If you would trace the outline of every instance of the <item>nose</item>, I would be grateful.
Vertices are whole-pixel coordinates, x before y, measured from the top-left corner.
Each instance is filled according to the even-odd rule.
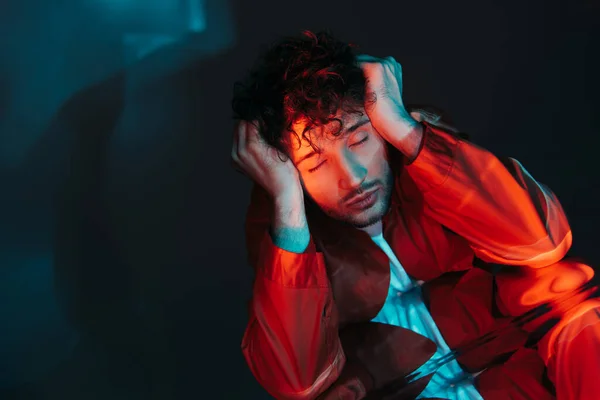
[[[340,189],[347,191],[354,191],[360,188],[367,176],[367,168],[352,158],[344,158],[340,160],[338,165],[340,176],[338,184]]]

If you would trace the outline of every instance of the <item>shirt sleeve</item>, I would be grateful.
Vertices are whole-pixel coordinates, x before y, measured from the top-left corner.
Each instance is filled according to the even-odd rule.
[[[277,399],[314,399],[322,395],[322,399],[334,398],[334,393],[344,393],[348,400],[358,400],[364,397],[372,384],[370,375],[359,363],[347,362],[338,333],[339,328],[337,311],[326,271],[324,255],[316,250],[312,236],[308,248],[302,253],[290,252],[275,246],[268,232],[272,206],[265,192],[255,185],[246,219],[246,240],[249,260],[256,273],[249,309],[249,321],[242,342],[242,352],[254,376],[263,387]]]
[[[427,123],[423,123],[423,139],[417,157],[404,167],[405,171],[416,184],[425,204],[425,213],[467,240],[478,257],[487,262],[511,265],[525,265],[536,268],[546,266],[560,260],[566,253],[572,244],[572,233],[566,216],[555,194],[548,188],[535,180],[517,160],[510,158],[502,160],[483,148]]]
[[[577,310],[586,310],[591,301],[586,301],[588,291],[575,295],[577,290],[594,278],[594,271],[588,264],[564,257],[572,245],[572,233],[565,213],[555,194],[546,186],[536,181],[518,161],[512,158],[500,159],[488,151],[439,128],[424,123],[424,135],[418,157],[405,166],[405,171],[416,184],[425,204],[425,212],[443,225],[466,239],[478,257],[485,262],[504,265],[496,275],[497,292],[496,296],[497,304],[505,315],[518,316],[544,303],[554,310],[524,326],[527,331],[535,330],[552,317],[560,321],[543,339],[540,346],[544,348],[540,353],[546,361],[560,328],[569,322]]]

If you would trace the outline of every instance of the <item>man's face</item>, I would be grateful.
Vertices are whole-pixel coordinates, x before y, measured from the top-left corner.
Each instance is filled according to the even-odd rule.
[[[314,128],[306,133],[320,153],[316,153],[307,140],[303,139],[298,147],[298,138],[290,133],[291,140],[290,155],[300,174],[304,190],[317,205],[330,217],[349,223],[358,228],[363,228],[380,221],[388,210],[393,187],[393,176],[388,160],[386,142],[373,128],[366,114],[352,114],[338,113],[337,117],[342,121],[341,134],[335,138],[332,133],[340,130],[339,122],[333,121],[326,125]],[[306,125],[305,121],[299,121],[292,127],[301,139]]]

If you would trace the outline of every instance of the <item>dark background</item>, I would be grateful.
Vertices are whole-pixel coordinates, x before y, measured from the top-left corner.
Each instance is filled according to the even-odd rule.
[[[393,55],[403,66],[407,102],[434,104],[447,111],[472,140],[498,154],[518,158],[535,178],[553,188],[562,202],[574,229],[573,255],[583,257],[596,267],[600,261],[597,239],[600,170],[598,164],[600,9],[599,1],[541,0],[400,1],[163,0],[6,0],[0,6],[0,399],[268,399],[248,370],[239,350],[253,274],[245,259],[243,220],[251,183],[228,166],[232,129],[230,103],[233,81],[241,77],[262,47],[282,35],[295,34],[304,29],[330,28],[342,38],[359,44],[365,53],[381,56]],[[188,10],[194,1],[200,6],[201,17]]]

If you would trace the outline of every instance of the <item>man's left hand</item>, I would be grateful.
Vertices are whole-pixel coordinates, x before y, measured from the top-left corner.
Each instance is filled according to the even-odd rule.
[[[420,125],[405,108],[402,96],[402,69],[399,63],[392,57],[381,59],[366,55],[358,55],[357,60],[366,78],[365,103],[365,110],[374,128],[382,137],[412,160],[416,156],[422,137],[422,130]]]

